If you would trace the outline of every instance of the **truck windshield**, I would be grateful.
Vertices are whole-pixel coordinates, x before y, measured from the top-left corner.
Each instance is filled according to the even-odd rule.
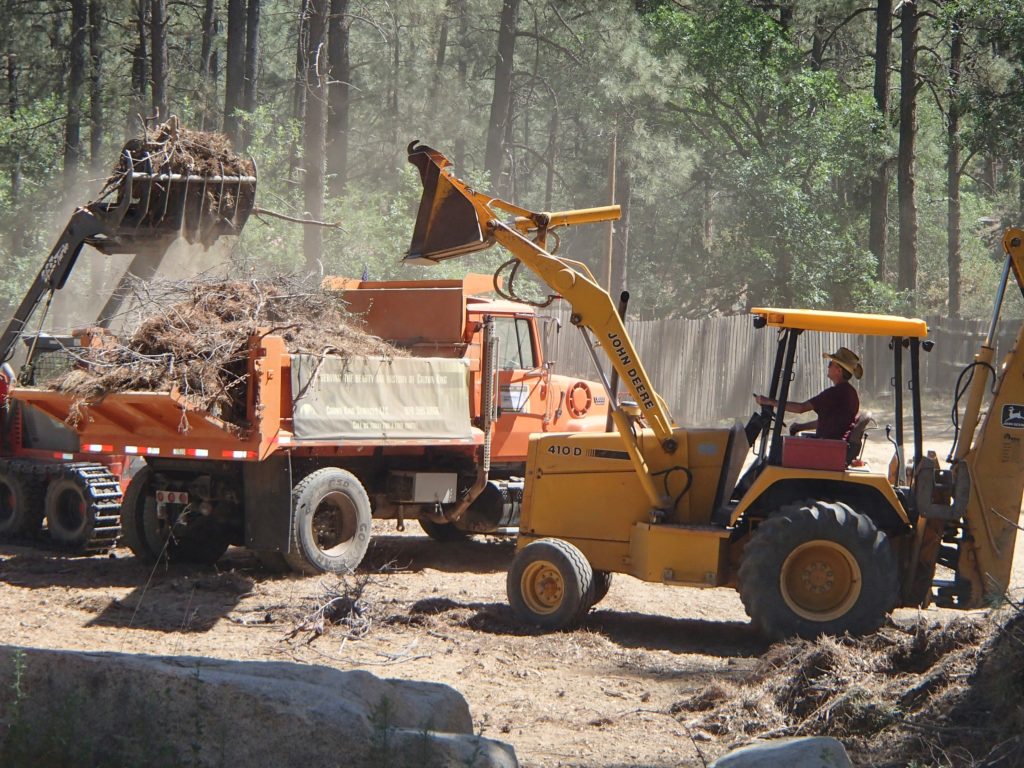
[[[500,339],[498,354],[498,366],[503,369],[533,369],[538,367],[531,331],[531,324],[527,319],[508,317],[494,317],[495,331]]]

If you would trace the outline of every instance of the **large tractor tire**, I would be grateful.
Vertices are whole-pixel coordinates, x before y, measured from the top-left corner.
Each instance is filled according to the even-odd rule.
[[[508,600],[515,614],[523,621],[550,630],[559,630],[571,628],[578,625],[593,604],[594,576],[590,563],[577,547],[561,539],[547,538],[530,543],[516,554],[507,576],[506,584]]]
[[[313,472],[297,484],[292,491],[293,514],[290,551],[285,556],[288,565],[295,571],[306,574],[352,572],[358,567],[368,547],[372,520],[370,501],[364,488],[354,474],[340,468],[328,467]]]
[[[41,496],[44,488],[39,480],[19,472],[17,464],[4,462],[0,466],[0,541],[6,541],[20,537],[34,535],[39,530],[42,521],[41,506]]]
[[[613,579],[613,572],[596,570],[593,573],[593,592],[591,606],[596,605],[604,599],[609,592]]]
[[[203,519],[190,523],[182,534],[173,532],[173,521],[161,515],[152,488],[152,470],[145,466],[135,474],[124,496],[121,515],[123,540],[137,558],[150,563],[165,558],[168,562],[181,563],[214,564],[226,552],[230,542],[229,534],[214,521]]]
[[[119,515],[122,497],[118,480],[105,466],[98,464],[77,464],[66,466],[61,474],[52,480],[46,490],[43,507],[51,543],[63,549],[78,553],[105,552],[114,545],[120,533]]]
[[[450,523],[438,523],[426,518],[420,517],[418,521],[421,528],[428,536],[436,541],[447,543],[463,541],[467,540],[472,534],[463,530]]]
[[[821,635],[862,634],[876,630],[896,604],[898,595],[898,568],[888,538],[868,517],[839,502],[811,501],[785,507],[761,524],[753,534],[744,551],[738,574],[738,589],[747,613],[763,634],[773,640],[795,636],[814,638]]]

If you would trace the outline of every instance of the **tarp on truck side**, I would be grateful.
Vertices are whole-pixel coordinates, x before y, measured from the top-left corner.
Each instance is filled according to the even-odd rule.
[[[440,358],[322,357],[299,354],[291,356],[294,432],[295,439],[324,440],[408,439],[470,439],[472,435],[469,412],[468,371],[466,361]]]

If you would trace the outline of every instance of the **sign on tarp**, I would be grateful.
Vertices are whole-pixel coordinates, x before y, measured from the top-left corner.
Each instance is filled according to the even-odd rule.
[[[291,356],[294,432],[296,439],[325,440],[410,439],[467,439],[471,436],[467,366],[466,361],[440,358],[323,357],[299,354]]]

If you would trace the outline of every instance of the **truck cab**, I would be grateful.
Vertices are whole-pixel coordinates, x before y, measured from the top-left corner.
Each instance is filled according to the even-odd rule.
[[[542,325],[546,320],[530,305],[494,297],[494,281],[490,275],[470,274],[461,279],[402,281],[363,281],[337,277],[326,277],[324,287],[338,291],[354,315],[361,317],[366,330],[415,356],[460,358],[466,361],[470,379],[470,415],[476,427],[482,425],[484,322],[490,316],[498,342],[496,361],[496,416],[492,428],[491,460],[495,474],[522,475],[531,434],[549,432],[602,432],[606,430],[608,405],[603,389],[595,382],[554,373],[553,351],[544,349]]]

